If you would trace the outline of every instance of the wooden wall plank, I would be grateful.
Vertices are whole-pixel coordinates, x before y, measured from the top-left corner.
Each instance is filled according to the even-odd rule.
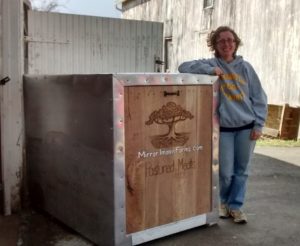
[[[131,233],[206,213],[212,211],[211,177],[212,173],[211,166],[212,144],[211,140],[212,128],[212,88],[208,86],[150,86],[146,87],[125,87],[125,154],[126,176],[126,213],[127,233]],[[161,109],[170,102],[189,112],[193,117],[178,122],[170,132],[167,124],[146,124],[151,114]],[[164,91],[171,92],[179,91],[180,96],[164,97]],[[167,122],[161,119],[160,123]]]
[[[22,95],[23,91],[22,82],[22,78],[24,62],[23,45],[23,5],[22,1],[16,0],[3,0],[1,13],[2,21],[2,57],[6,60],[2,64],[2,76],[9,76],[11,80],[5,85],[1,87],[1,135],[1,154],[2,174],[4,193],[4,214],[8,215],[20,209],[20,196],[23,172],[22,168],[23,162],[24,134],[23,99]]]
[[[208,49],[206,41],[207,33],[221,25],[228,25],[235,29],[241,38],[244,44],[237,53],[240,54],[253,65],[257,72],[268,95],[269,104],[280,105],[288,104],[293,107],[300,107],[300,76],[298,71],[300,66],[299,51],[300,53],[300,1],[290,0],[280,0],[271,2],[267,0],[239,1],[229,1],[225,0],[215,1],[213,9],[203,10],[203,0],[199,1],[183,0],[150,0],[142,4],[138,1],[123,1],[123,10],[122,17],[128,19],[164,22],[165,28],[164,37],[172,35],[174,48],[174,56],[170,62],[170,72],[177,72],[178,65],[184,61],[189,60],[211,57],[213,55]]]

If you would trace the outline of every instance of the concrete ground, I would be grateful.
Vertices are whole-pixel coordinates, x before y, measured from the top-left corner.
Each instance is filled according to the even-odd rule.
[[[236,225],[230,219],[220,220],[218,224],[210,227],[200,227],[161,239],[143,244],[145,246],[199,246],[203,245],[224,246],[280,246],[284,245],[293,246],[300,245],[300,148],[264,147],[257,147],[255,153],[252,163],[251,175],[249,181],[248,188],[247,199],[244,209],[248,216],[249,223],[245,225]],[[23,212],[19,215],[15,215],[7,217],[0,216],[0,246],[76,246],[92,246],[93,244],[87,241],[70,229],[44,213],[29,210]]]

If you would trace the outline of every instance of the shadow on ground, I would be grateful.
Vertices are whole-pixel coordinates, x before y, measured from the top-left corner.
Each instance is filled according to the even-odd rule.
[[[198,246],[202,245],[225,246],[247,246],[253,245],[266,246],[299,245],[300,237],[299,229],[300,225],[300,167],[265,155],[256,153],[253,158],[246,202],[244,209],[249,219],[249,223],[245,225],[236,225],[230,219],[220,220],[218,224],[210,227],[204,226],[183,232],[150,242],[142,244],[146,246]],[[69,228],[60,223],[50,216],[40,212],[34,211],[23,211],[20,218],[18,246],[46,246],[50,245],[63,246],[90,246],[94,245],[81,237]],[[299,162],[300,164],[300,157],[298,154]]]
[[[203,245],[226,246],[242,245],[279,246],[285,245],[294,246],[299,245],[300,237],[299,229],[300,225],[300,167],[266,156],[256,153],[252,161],[251,174],[248,185],[248,190],[246,203],[244,209],[247,214],[249,221],[247,225],[236,225],[229,219],[219,221],[218,225],[210,227],[200,227],[177,235],[147,243],[144,245],[163,246],[192,246]]]

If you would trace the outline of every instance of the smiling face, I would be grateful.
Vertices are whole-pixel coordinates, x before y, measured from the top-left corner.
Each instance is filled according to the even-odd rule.
[[[236,45],[236,41],[234,36],[232,32],[228,31],[223,31],[225,32],[220,32],[216,41],[216,51],[219,57],[228,62],[232,61],[234,58],[234,54],[236,50],[237,46]]]

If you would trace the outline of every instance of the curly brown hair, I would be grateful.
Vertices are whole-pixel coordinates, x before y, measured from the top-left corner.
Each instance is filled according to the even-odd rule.
[[[227,26],[220,26],[215,30],[211,31],[208,35],[207,40],[207,44],[210,50],[210,51],[214,51],[214,55],[217,57],[220,57],[216,48],[217,44],[217,41],[221,32],[225,32],[228,31],[232,33],[234,37],[236,45],[236,47],[235,51],[233,55],[235,58],[236,54],[236,53],[240,45],[242,45],[242,44],[241,40],[233,29]]]

